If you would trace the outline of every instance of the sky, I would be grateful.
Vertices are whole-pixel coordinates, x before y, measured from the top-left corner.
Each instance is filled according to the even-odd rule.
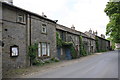
[[[48,18],[54,20],[58,20],[58,24],[59,24],[69,27],[70,29],[72,25],[74,25],[76,30],[83,32],[91,30],[90,29],[90,28],[94,31],[98,30],[98,35],[103,34],[105,34],[106,30],[106,26],[109,21],[108,15],[107,17],[104,11],[105,8],[107,3],[110,0],[13,0],[13,3],[14,5],[30,11],[36,13],[40,15],[42,15],[42,12],[44,12],[45,16],[46,14]]]

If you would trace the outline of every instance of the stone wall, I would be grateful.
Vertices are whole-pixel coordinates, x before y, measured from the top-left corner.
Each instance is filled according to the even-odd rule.
[[[3,31],[2,36],[3,44],[4,44],[2,48],[3,58],[3,75],[6,70],[8,70],[16,68],[26,67],[30,65],[30,60],[27,53],[28,53],[28,49],[29,45],[34,43],[45,42],[50,44],[50,57],[55,57],[57,56],[56,51],[56,23],[53,21],[51,21],[48,19],[33,13],[31,13],[22,9],[5,4],[3,6],[3,27],[0,27],[2,30]],[[16,46],[18,46],[18,49],[19,55],[15,57],[11,57],[10,52],[11,54],[11,47],[15,45]],[[18,22],[18,15],[23,15],[24,17],[24,22]],[[45,24],[46,26],[47,31],[46,33],[42,33],[42,25]]]
[[[97,36],[98,40],[98,45],[99,51],[108,51],[110,48],[110,41],[107,40]]]
[[[36,42],[38,43],[43,42],[50,43],[50,53],[51,57],[56,57],[57,56],[56,53],[56,27],[55,29],[56,24],[45,20],[39,18],[34,16],[31,16],[31,42],[32,44]],[[42,26],[43,24],[46,25],[46,33],[42,33]]]
[[[78,50],[77,53],[78,51],[78,55],[79,57],[79,49],[80,41],[79,43],[80,32],[79,32],[75,30],[61,25],[57,24],[56,28],[58,33],[59,33],[61,39],[66,42],[73,42],[74,47]],[[64,51],[66,51],[65,47],[61,48],[62,51],[61,52],[62,56],[61,54],[60,57],[61,59],[65,59],[66,58],[65,55],[66,57],[66,52]]]
[[[25,14],[25,13],[18,10],[13,9],[15,8],[10,8],[6,6],[3,6],[3,25],[2,32],[3,30],[2,36],[4,45],[2,50],[3,52],[1,53],[3,53],[2,57],[3,55],[2,61],[3,59],[3,72],[4,72],[9,69],[19,68],[21,67],[25,67],[26,65],[26,58],[27,56],[26,51],[27,53],[26,40],[27,40],[26,37],[26,20],[24,24],[20,23],[17,22],[17,13],[19,12],[21,14]],[[16,57],[10,57],[10,47],[14,45],[17,45],[19,49],[18,52],[19,50],[19,55]],[[3,74],[4,76],[4,73]]]
[[[2,79],[2,4],[0,2],[0,80]]]

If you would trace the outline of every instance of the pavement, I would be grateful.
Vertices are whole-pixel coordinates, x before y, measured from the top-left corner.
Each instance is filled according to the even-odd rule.
[[[31,74],[25,75],[20,77],[25,78],[118,78],[118,51],[110,51],[112,52],[96,53],[95,54],[95,55],[88,56],[84,58],[76,60],[77,61],[71,61],[71,64],[62,66],[56,68],[48,69],[44,71],[40,72],[42,71],[39,71],[33,74]]]

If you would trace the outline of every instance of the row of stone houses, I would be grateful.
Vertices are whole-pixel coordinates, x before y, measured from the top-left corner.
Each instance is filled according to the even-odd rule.
[[[59,34],[61,39],[66,42],[72,42],[74,46],[74,47],[78,54],[76,54],[80,57],[81,56],[80,51],[80,45],[81,45],[80,41],[80,37],[81,35],[82,39],[84,45],[83,45],[85,49],[86,53],[87,51],[87,55],[90,54],[94,53],[95,51],[96,53],[96,42],[95,44],[96,40],[95,39],[90,37],[86,34],[79,31],[75,30],[75,27],[73,26],[70,28],[66,27],[62,25],[57,24],[56,29],[56,30]],[[69,49],[65,49],[68,47],[64,48],[66,47],[60,47],[62,48],[57,48],[58,57],[60,57],[60,59],[66,59],[67,58],[68,60],[67,56],[67,52],[65,51]],[[70,55],[69,53],[68,55]],[[64,58],[63,57],[64,55]]]
[[[71,53],[68,47],[57,47],[56,40],[56,33],[57,31],[60,36],[59,36],[63,41],[68,42],[72,42],[75,49],[79,58],[81,56],[80,49],[81,42],[80,41],[80,36],[82,36],[82,41],[84,45],[85,51],[86,49],[87,54],[91,54],[96,52],[96,37],[98,37],[99,49],[104,49],[109,50],[109,41],[103,38],[96,36],[98,35],[92,35],[95,37],[90,37],[87,33],[83,33],[79,31],[75,30],[75,27],[69,28],[59,24],[57,24],[55,20],[48,19],[46,16],[41,16],[39,15],[12,5],[2,2],[1,1],[2,7],[0,10],[0,14],[2,14],[2,16],[0,19],[0,29],[2,29],[0,32],[0,36],[1,34],[2,38],[0,41],[1,45],[0,46],[2,50],[2,64],[3,72],[10,69],[25,67],[30,65],[30,60],[28,56],[28,47],[33,44],[36,43],[38,43],[37,58],[40,59],[44,59],[48,58],[57,57],[60,59],[71,59]]]
[[[8,3],[2,3],[2,24],[2,54],[3,70],[6,70],[7,67],[7,70],[9,65],[9,69],[11,68],[15,68],[29,66],[29,58],[27,54],[28,52],[28,48],[31,44],[36,43],[40,44],[39,45],[38,56],[38,58],[43,58],[52,57],[56,56],[56,22],[47,18],[41,16],[34,13],[28,11],[15,6],[7,4]],[[51,53],[53,54],[50,54]]]

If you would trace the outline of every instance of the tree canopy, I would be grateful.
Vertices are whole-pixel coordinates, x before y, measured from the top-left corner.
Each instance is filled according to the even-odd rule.
[[[109,23],[107,24],[106,31],[106,35],[109,35],[111,37],[112,41],[114,41],[116,43],[120,43],[120,2],[108,2],[106,6],[105,10],[104,10],[107,15],[107,17],[108,15],[110,20]]]

